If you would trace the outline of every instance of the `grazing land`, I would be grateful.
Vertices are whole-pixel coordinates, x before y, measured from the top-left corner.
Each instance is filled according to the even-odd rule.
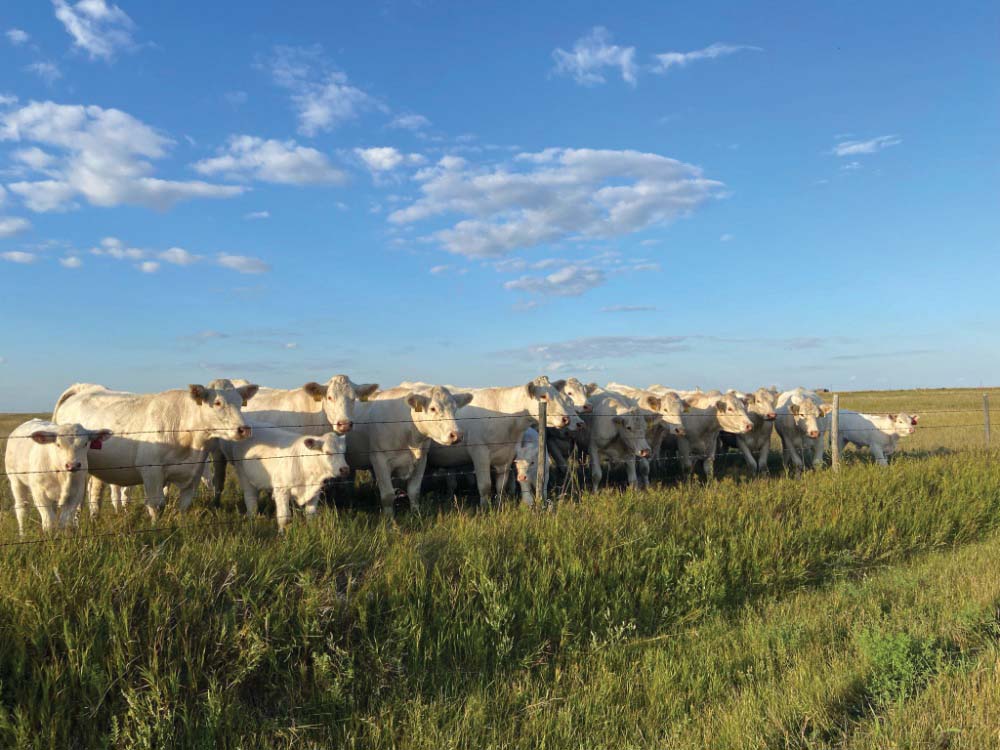
[[[362,485],[341,508],[279,536],[273,520],[243,521],[232,484],[218,509],[201,498],[184,518],[171,513],[154,530],[138,503],[118,517],[110,509],[47,541],[19,544],[7,485],[0,494],[0,747],[526,748],[1000,748],[1000,453],[984,449],[981,389],[843,393],[842,408],[920,413],[920,426],[887,469],[850,450],[843,469],[786,478],[772,456],[772,478],[746,479],[739,457],[728,458],[714,483],[665,481],[644,492],[608,490],[562,501],[549,513],[508,506],[480,514],[468,499],[441,498],[390,526],[377,515],[374,491]],[[0,416],[2,435],[28,416]]]

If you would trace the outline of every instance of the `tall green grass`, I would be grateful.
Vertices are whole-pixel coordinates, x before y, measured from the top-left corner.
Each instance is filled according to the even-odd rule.
[[[663,733],[624,731],[640,717],[617,703],[629,665],[618,661],[596,676],[592,702],[579,709],[559,687],[576,666],[624,644],[666,641],[754,606],[907,560],[914,554],[982,540],[1000,525],[1000,463],[985,453],[902,462],[887,469],[855,464],[837,476],[823,472],[796,479],[684,484],[643,493],[604,492],[541,514],[514,508],[487,514],[452,511],[421,517],[405,516],[397,529],[366,513],[329,514],[280,538],[269,522],[234,526],[232,513],[203,513],[191,528],[145,533],[140,509],[131,517],[85,522],[79,532],[41,544],[0,547],[0,747],[414,747],[437,731],[441,747],[542,746],[549,724],[531,725],[530,717],[564,703],[573,722],[554,733],[548,747],[655,746]],[[671,710],[692,726],[712,726],[713,715],[697,711],[681,689]],[[602,711],[620,713],[603,734]],[[4,524],[4,541],[14,541],[10,521]],[[518,740],[530,728],[534,744]],[[701,680],[693,667],[685,680]]]

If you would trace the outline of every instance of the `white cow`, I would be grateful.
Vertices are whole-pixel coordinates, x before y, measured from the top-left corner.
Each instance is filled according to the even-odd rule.
[[[668,391],[656,393],[648,389],[642,389],[617,383],[610,383],[605,387],[610,391],[617,392],[630,398],[634,401],[642,414],[647,417],[647,440],[650,444],[651,459],[639,459],[638,465],[639,481],[641,486],[649,486],[650,462],[658,459],[664,441],[667,436],[680,437],[686,434],[683,421],[683,414],[687,406],[676,393]]]
[[[629,485],[635,487],[638,483],[636,468],[636,459],[648,459],[652,453],[646,437],[646,418],[633,400],[621,394],[599,388],[589,397],[593,412],[584,416],[588,426],[588,454],[590,459],[592,487],[597,492],[603,477],[602,461],[624,463]]]
[[[742,454],[750,470],[755,474],[766,472],[773,426],[776,416],[777,392],[762,387],[751,393],[731,392],[747,404],[747,412],[753,424],[753,430],[747,433],[738,433],[722,432],[720,438],[724,446],[738,449]]]
[[[586,450],[585,425],[571,432],[566,428],[546,427],[546,449],[554,464],[560,481],[564,478],[568,467],[569,458],[575,448],[579,449],[581,456]],[[584,384],[579,379],[571,377],[564,380],[557,380],[552,384],[572,402],[578,415],[589,413],[592,409],[588,402],[588,398],[598,387],[596,383]]]
[[[202,385],[190,385],[186,391],[173,390],[155,394],[137,394],[110,390],[101,385],[77,384],[67,389],[59,398],[53,414],[53,422],[77,422],[92,430],[97,425],[114,431],[115,435],[88,453],[89,470],[99,498],[101,486],[96,480],[122,486],[144,485],[146,508],[153,519],[157,518],[165,502],[164,487],[168,484],[176,485],[180,490],[179,507],[183,511],[189,507],[208,458],[208,446],[214,438],[241,440],[251,437],[251,429],[245,422],[241,409],[257,390],[257,385],[248,385],[238,389],[209,389]]]
[[[20,534],[24,535],[24,527],[29,505],[33,504],[39,513],[44,532],[51,532],[57,521],[62,528],[72,523],[82,502],[87,480],[88,464],[88,449],[100,449],[112,433],[106,429],[88,429],[79,424],[62,424],[40,419],[32,419],[15,428],[8,437],[5,455],[5,468],[14,498],[14,507]]]
[[[753,431],[753,424],[743,401],[731,393],[723,394],[718,391],[693,391],[683,398],[685,406],[682,416],[685,434],[675,438],[669,435],[664,439],[664,448],[668,451],[677,450],[684,474],[691,475],[699,462],[707,479],[714,478],[714,464],[720,432],[728,432],[741,434]],[[665,392],[661,385],[656,392]]]
[[[397,476],[407,483],[406,492],[412,510],[419,511],[419,495],[429,451],[434,444],[454,446],[462,442],[464,434],[456,419],[456,411],[473,400],[470,393],[453,393],[444,386],[431,386],[420,392],[414,389],[400,388],[378,393],[372,400],[356,405],[354,429],[347,435],[348,463],[352,469],[371,469],[377,482],[383,513],[392,517],[395,494],[392,478]]]
[[[547,426],[577,429],[583,424],[570,400],[546,376],[541,376],[522,386],[470,389],[466,389],[472,396],[472,402],[458,412],[458,423],[466,438],[461,445],[431,445],[429,461],[432,467],[454,469],[471,463],[474,469],[481,507],[488,505],[493,493],[492,471],[497,477],[495,486],[499,495],[506,486],[518,443],[524,431],[537,420],[539,401],[547,402]],[[405,383],[399,386],[425,392],[428,386],[422,383]]]
[[[839,410],[839,427],[841,447],[852,444],[859,448],[868,447],[873,458],[881,465],[888,465],[888,460],[896,451],[899,438],[913,434],[919,419],[918,415],[905,413],[882,415],[867,414],[848,410]]]
[[[819,468],[823,465],[825,436],[828,429],[828,415],[833,407],[824,403],[815,392],[800,388],[781,393],[777,400],[775,425],[782,443],[783,453],[783,462],[786,469],[792,467],[800,473],[804,468],[806,461],[811,459],[812,468]]]
[[[346,438],[333,432],[320,436],[306,435],[264,424],[251,422],[253,433],[252,438],[239,442],[219,440],[219,448],[233,466],[242,490],[248,519],[253,519],[257,513],[258,493],[262,490],[272,490],[275,502],[277,523],[281,531],[291,522],[291,500],[303,508],[308,519],[315,515],[324,482],[349,477],[350,471],[346,459]]]
[[[313,382],[307,383],[300,388],[290,390],[267,388],[260,388],[247,415],[250,419],[293,430],[303,434],[321,435],[332,430],[339,434],[347,434],[352,428],[354,411],[357,402],[365,400],[378,389],[378,384],[355,384],[345,375],[336,375],[324,384]]]
[[[514,464],[517,479],[521,493],[522,501],[526,506],[532,506],[536,499],[543,504],[547,495],[549,477],[549,457],[546,455],[543,470],[543,486],[540,493],[536,492],[539,444],[539,433],[535,428],[529,427],[524,432],[516,448]]]

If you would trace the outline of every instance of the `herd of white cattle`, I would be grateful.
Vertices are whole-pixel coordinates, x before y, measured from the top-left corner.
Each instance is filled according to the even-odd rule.
[[[147,510],[155,521],[164,505],[166,486],[177,487],[181,511],[189,507],[199,483],[205,480],[221,496],[228,464],[234,468],[250,518],[256,515],[259,491],[272,492],[279,529],[287,527],[295,504],[309,516],[316,514],[324,483],[352,480],[354,470],[371,470],[378,488],[383,512],[392,515],[395,499],[405,496],[417,510],[424,474],[431,471],[474,474],[482,505],[506,489],[512,467],[526,505],[544,496],[548,487],[536,488],[539,402],[546,403],[545,483],[550,463],[564,473],[575,450],[585,459],[595,491],[606,474],[604,466],[623,463],[630,486],[648,486],[651,462],[675,459],[687,475],[698,468],[710,479],[719,446],[738,449],[752,473],[766,472],[773,427],[780,437],[785,468],[795,471],[822,466],[831,409],[815,392],[801,388],[783,392],[762,388],[753,392],[687,391],[657,385],[642,389],[611,382],[604,388],[572,378],[553,381],[544,376],[513,387],[466,388],[410,382],[385,390],[338,375],[323,384],[312,382],[293,390],[267,388],[233,378],[151,395],[117,391],[95,384],[74,384],[58,397],[51,421],[34,419],[19,426],[8,436],[5,467],[12,489],[17,520],[22,535],[30,505],[38,509],[44,531],[74,523],[89,482],[90,510],[97,514],[105,485],[110,485],[112,505],[118,510],[128,501],[128,487],[143,486]],[[876,415],[840,410],[840,442],[869,448],[875,460],[886,465],[901,436],[912,434],[919,418],[910,414]]]

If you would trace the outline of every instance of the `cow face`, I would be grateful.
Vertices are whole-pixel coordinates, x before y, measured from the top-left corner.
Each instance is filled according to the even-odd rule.
[[[899,436],[907,436],[914,433],[919,419],[918,415],[911,415],[904,412],[899,414],[889,414],[888,416],[892,421],[892,433]]]
[[[206,440],[216,438],[240,441],[251,437],[252,429],[246,423],[241,412],[242,407],[258,390],[257,385],[250,385],[239,388],[211,388],[201,385],[191,384],[189,388],[189,396],[198,407],[196,420],[191,430],[201,433],[202,438]]]
[[[684,405],[678,394],[672,393],[657,394],[643,393],[637,400],[640,407],[657,413],[659,417],[659,422],[665,426],[670,435],[681,436],[687,435],[681,417],[684,409]]]
[[[801,402],[789,404],[788,409],[794,420],[796,428],[810,438],[814,439],[820,437],[823,426],[823,421],[827,414],[832,410],[832,406],[826,404],[818,405],[810,398],[803,398]]]
[[[573,432],[584,424],[577,414],[576,408],[571,401],[550,382],[547,376],[539,376],[525,386],[528,397],[537,401],[543,401],[547,403],[547,413],[546,426],[556,428],[565,428]]]
[[[649,458],[651,454],[651,449],[646,438],[646,423],[642,415],[636,412],[628,412],[612,417],[612,421],[616,428],[617,435],[635,457],[644,458]]]
[[[350,469],[346,460],[346,453],[347,449],[346,438],[333,432],[329,432],[319,437],[307,436],[300,439],[301,445],[299,449],[300,455],[309,456],[313,454],[321,458],[320,469],[316,477],[310,476],[310,482],[315,482],[319,485],[328,480],[343,479],[350,475]]]
[[[560,392],[568,398],[575,408],[578,414],[592,413],[593,408],[588,402],[588,397],[590,394],[590,389],[577,379],[572,377],[565,380],[557,380],[553,384]]]
[[[344,435],[352,429],[353,425],[354,406],[357,401],[366,401],[378,388],[378,384],[366,384],[356,385],[345,375],[336,375],[330,379],[325,386],[314,382],[307,383],[302,387],[313,399],[322,403],[322,408],[328,422],[337,434]]]
[[[59,470],[71,473],[81,472],[85,474],[88,469],[88,452],[89,448],[99,449],[112,434],[111,430],[89,430],[78,424],[58,425],[56,430],[37,430],[30,435],[35,444],[52,446],[49,449],[55,452],[57,457],[55,463]]]
[[[749,414],[756,415],[766,421],[774,421],[776,417],[776,410],[777,394],[769,390],[760,387],[758,390],[746,396],[746,400],[747,410]]]
[[[746,407],[742,399],[732,393],[721,394],[714,404],[719,424],[724,432],[739,434],[751,432],[754,426],[747,412]]]
[[[518,482],[533,482],[537,476],[538,454],[538,447],[537,436],[530,439],[526,431],[517,445],[514,464]]]
[[[411,410],[411,416],[417,429],[421,434],[442,445],[457,445],[462,442],[464,435],[456,420],[456,410],[471,403],[473,395],[468,393],[452,394],[448,389],[441,386],[434,386],[425,394],[411,392],[404,398]]]

